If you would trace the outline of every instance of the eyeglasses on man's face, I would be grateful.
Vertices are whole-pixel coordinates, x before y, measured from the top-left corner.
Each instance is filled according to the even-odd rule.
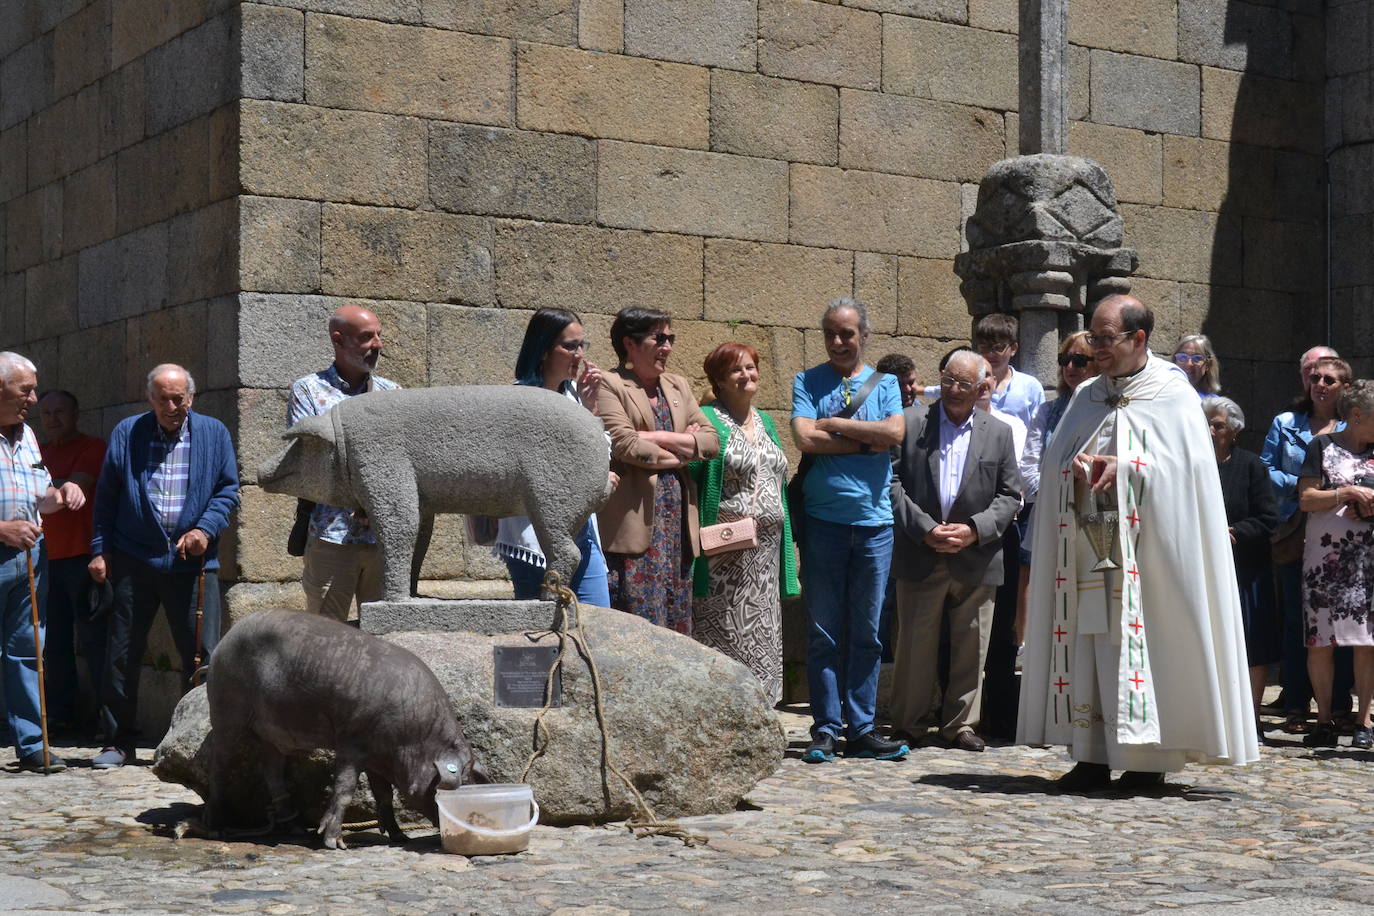
[[[1085,354],[1073,353],[1062,353],[1057,356],[1058,365],[1063,369],[1071,365],[1077,368],[1082,369],[1086,368],[1094,359],[1090,356]]]
[[[989,343],[981,343],[976,345],[977,352],[981,355],[1002,355],[1008,352],[1011,348],[1012,344],[1008,343],[993,344]]]
[[[1201,365],[1207,361],[1208,357],[1202,354],[1181,353],[1174,353],[1173,359],[1179,366],[1194,365]]]
[[[947,388],[962,393],[966,393],[973,390],[978,383],[958,379],[948,374],[940,376],[940,383],[943,388]]]
[[[1135,332],[1120,332],[1118,333],[1103,335],[1088,335],[1085,339],[1089,346],[1096,348],[1104,348],[1114,346],[1118,340],[1129,337]]]

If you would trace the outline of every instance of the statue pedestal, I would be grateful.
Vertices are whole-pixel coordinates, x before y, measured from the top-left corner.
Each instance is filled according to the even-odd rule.
[[[475,599],[451,600],[432,598],[411,598],[397,601],[382,600],[364,603],[360,609],[360,627],[365,632],[377,635],[409,631],[440,632],[468,632],[489,635],[527,631],[544,631],[558,628],[561,622],[561,615],[555,602],[546,600]]]

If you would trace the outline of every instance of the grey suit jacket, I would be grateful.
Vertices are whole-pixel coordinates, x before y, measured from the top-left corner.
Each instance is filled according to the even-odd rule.
[[[1022,488],[1010,427],[983,411],[974,409],[971,438],[960,489],[946,522],[969,524],[978,535],[975,543],[954,554],[938,554],[923,541],[926,534],[941,522],[939,486],[941,402],[937,401],[928,407],[917,405],[904,410],[906,429],[903,442],[891,450],[893,467],[891,498],[894,515],[894,549],[891,575],[903,580],[920,581],[928,577],[943,557],[954,580],[969,585],[999,585],[1003,582],[1002,537],[1019,511]]]

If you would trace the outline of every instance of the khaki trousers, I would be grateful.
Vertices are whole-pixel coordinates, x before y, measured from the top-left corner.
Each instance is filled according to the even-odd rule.
[[[959,732],[973,730],[978,726],[983,673],[994,606],[995,586],[969,586],[952,579],[942,559],[927,578],[918,582],[896,580],[896,611],[893,621],[894,676],[891,707],[893,728],[918,739],[938,730],[946,740],[953,740]],[[937,663],[942,621],[949,620],[950,651],[948,684],[942,690],[938,680]]]
[[[359,604],[381,598],[382,573],[381,552],[377,545],[361,544],[340,545],[313,537],[308,539],[304,556],[302,583],[308,611],[342,621],[348,621],[355,597]]]

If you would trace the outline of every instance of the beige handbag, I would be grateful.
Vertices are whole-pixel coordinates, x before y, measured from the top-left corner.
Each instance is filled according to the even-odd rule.
[[[727,522],[704,526],[700,530],[700,538],[703,555],[710,557],[721,553],[754,548],[759,545],[756,522],[753,514],[757,509],[758,493],[762,476],[762,462],[760,458],[756,464],[756,480],[749,515]]]

